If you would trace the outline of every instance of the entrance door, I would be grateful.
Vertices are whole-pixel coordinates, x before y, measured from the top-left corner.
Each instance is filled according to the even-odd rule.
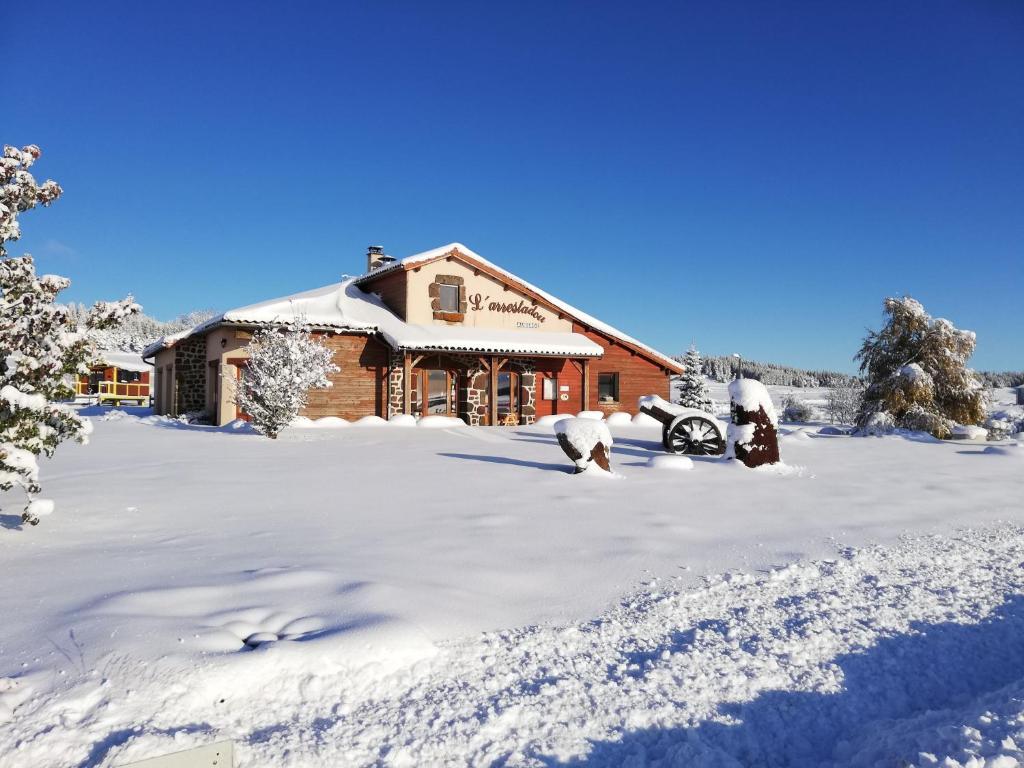
[[[519,375],[515,372],[502,371],[497,373],[497,416],[499,425],[514,424],[519,424],[520,419],[519,410]]]
[[[454,372],[438,369],[428,369],[421,371],[419,391],[422,395],[419,412],[424,415],[440,415],[455,416],[457,411],[457,376]]]

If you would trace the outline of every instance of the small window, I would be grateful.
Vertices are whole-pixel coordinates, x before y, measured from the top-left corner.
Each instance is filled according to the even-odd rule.
[[[556,400],[556,381],[552,378],[544,378],[542,381],[542,400]]]
[[[138,383],[141,379],[140,373],[136,371],[129,371],[121,369],[118,369],[117,378],[118,383]]]
[[[598,373],[598,397],[601,402],[618,402],[619,398],[619,373]]]
[[[440,285],[439,289],[440,307],[441,311],[455,313],[459,311],[459,285]]]

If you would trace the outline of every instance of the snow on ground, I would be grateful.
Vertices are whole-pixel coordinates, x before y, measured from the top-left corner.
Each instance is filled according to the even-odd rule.
[[[1024,739],[1024,648],[1020,644],[1024,582],[1024,452],[901,437],[853,438],[783,428],[782,457],[793,473],[768,475],[702,456],[684,473],[651,458],[662,455],[658,428],[612,424],[614,484],[576,475],[547,428],[289,429],[275,442],[238,429],[198,427],[130,415],[99,420],[90,447],[66,446],[42,471],[57,510],[36,529],[19,531],[13,502],[0,517],[0,571],[7,586],[0,600],[0,766],[109,766],[221,738],[235,739],[240,766],[433,765],[679,765],[934,764],[975,754],[1020,757]]]

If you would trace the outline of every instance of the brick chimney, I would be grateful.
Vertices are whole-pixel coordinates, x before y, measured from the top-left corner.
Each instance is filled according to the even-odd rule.
[[[377,245],[370,245],[367,250],[367,272],[371,271],[380,266],[384,256],[383,246]]]

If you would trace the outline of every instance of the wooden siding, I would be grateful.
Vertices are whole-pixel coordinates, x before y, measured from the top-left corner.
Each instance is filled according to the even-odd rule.
[[[330,389],[310,391],[308,406],[303,410],[302,415],[313,419],[331,415],[353,420],[369,415],[383,415],[384,383],[387,371],[388,353],[386,346],[376,339],[362,335],[326,335],[323,342],[334,351],[334,361],[342,370],[331,377],[333,385]]]
[[[385,275],[369,284],[362,287],[365,291],[379,294],[383,303],[387,306],[401,318],[405,319],[407,315],[407,284],[406,273],[402,270]]]
[[[573,331],[585,335],[604,349],[604,354],[601,358],[593,359],[590,364],[590,401],[586,406],[586,410],[600,410],[606,413],[621,411],[636,414],[638,410],[638,398],[644,395],[656,394],[666,399],[670,397],[669,371],[605,335],[578,324],[574,324]],[[619,400],[615,403],[599,403],[598,398],[598,373],[619,373]],[[576,403],[580,402],[577,388],[572,398]]]

